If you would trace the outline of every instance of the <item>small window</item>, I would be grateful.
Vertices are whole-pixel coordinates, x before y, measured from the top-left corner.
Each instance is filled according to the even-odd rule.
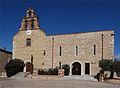
[[[114,34],[114,33],[110,35],[112,36],[116,35]]]
[[[61,62],[59,62],[59,69],[61,69]]]
[[[93,54],[96,55],[96,45],[93,46],[94,50],[93,48]]]
[[[45,65],[45,63],[42,63],[42,65]]]
[[[29,37],[26,41],[26,46],[31,46],[31,39]]]
[[[60,45],[59,50],[59,56],[61,56],[62,52],[62,47]]]
[[[46,50],[44,50],[43,54],[45,57],[46,53]]]

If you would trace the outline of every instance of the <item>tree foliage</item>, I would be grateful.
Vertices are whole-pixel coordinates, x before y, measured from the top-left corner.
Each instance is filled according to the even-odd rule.
[[[115,61],[114,66],[115,68],[113,69],[117,72],[120,72],[120,61]]]
[[[120,62],[119,61],[115,61],[108,59],[103,59],[105,60],[100,60],[99,65],[99,67],[101,67],[103,71],[110,71],[111,73],[109,78],[113,78],[114,72],[115,72],[119,73],[120,71]]]
[[[110,59],[103,59],[105,60],[100,60],[99,65],[99,67],[103,68],[101,69],[105,71],[110,71],[114,70],[114,61]]]
[[[23,72],[25,64],[23,63],[25,62],[19,59],[13,59],[11,60],[6,64],[4,68],[8,77],[10,77],[18,73],[19,72]]]
[[[117,74],[118,77],[120,77],[120,61],[116,61],[115,64],[115,70]]]
[[[68,64],[64,64],[63,66],[62,64],[62,70],[63,68],[65,72],[64,73],[65,77],[67,75],[69,75],[70,70],[70,66]]]

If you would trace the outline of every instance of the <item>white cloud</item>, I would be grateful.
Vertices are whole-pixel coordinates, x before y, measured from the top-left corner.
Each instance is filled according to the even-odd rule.
[[[120,55],[119,53],[116,57],[115,55],[115,59],[120,61]]]

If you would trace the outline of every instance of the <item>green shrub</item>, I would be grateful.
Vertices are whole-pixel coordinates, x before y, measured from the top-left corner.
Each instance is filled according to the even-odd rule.
[[[44,72],[44,70],[43,69],[39,69],[38,71],[38,75],[42,75]]]
[[[67,75],[69,75],[70,70],[70,66],[68,64],[64,64],[63,66],[62,64],[62,69],[64,69],[64,73],[65,77]]]
[[[58,67],[54,68],[46,69],[39,69],[38,71],[38,75],[58,75]]]
[[[8,78],[9,77],[10,77],[20,72],[23,72],[25,64],[23,63],[25,62],[19,59],[13,59],[11,60],[6,64],[4,68],[6,72]]]
[[[58,75],[58,67],[52,69],[48,69],[51,71],[51,75]]]

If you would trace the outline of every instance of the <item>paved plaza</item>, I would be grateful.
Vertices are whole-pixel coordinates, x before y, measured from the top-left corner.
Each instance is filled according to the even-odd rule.
[[[118,84],[101,83],[101,82],[86,81],[76,80],[36,80],[30,79],[32,80],[27,80],[23,79],[25,80],[6,80],[0,81],[0,88],[120,88],[120,85]]]

